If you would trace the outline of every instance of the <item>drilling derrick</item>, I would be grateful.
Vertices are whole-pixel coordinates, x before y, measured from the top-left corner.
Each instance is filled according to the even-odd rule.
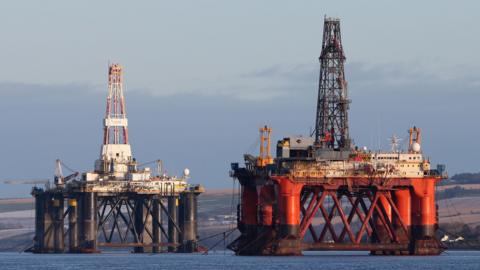
[[[113,64],[109,67],[108,78],[108,91],[106,107],[106,113],[104,121],[104,135],[102,155],[106,154],[105,148],[110,144],[119,145],[119,144],[128,145],[128,130],[127,128],[128,124],[126,116],[125,103],[123,92],[122,66],[118,64]]]
[[[421,151],[422,138],[418,127],[409,129],[409,144],[406,150],[398,149],[398,138],[392,136],[392,151],[388,152],[354,148],[349,137],[348,118],[349,101],[344,71],[345,57],[342,46],[339,19],[325,18],[322,51],[320,57],[320,73],[315,131],[315,137],[291,136],[278,141],[276,158],[270,159],[264,140],[270,136],[270,128],[261,128],[261,141],[260,156],[256,158],[248,154],[244,156],[244,168],[237,163],[231,163],[231,176],[237,179],[241,186],[241,199],[238,209],[238,228],[241,235],[228,246],[238,255],[301,255],[303,251],[328,250],[361,250],[380,255],[436,255],[441,253],[443,248],[435,233],[438,226],[435,197],[435,184],[447,177],[443,165],[437,165],[437,169],[432,169],[429,160]]]
[[[125,101],[123,91],[122,65],[117,64],[113,64],[109,66],[108,77],[108,91],[106,105],[106,114],[103,122],[104,130],[103,142],[101,148],[100,158],[95,163],[95,171],[99,173],[104,173],[109,172],[118,176],[123,176],[128,170],[128,165],[134,165],[132,161],[132,152],[128,140],[128,121],[126,115]]]
[[[57,159],[56,166],[54,187],[34,188],[32,193],[36,201],[36,221],[35,244],[31,251],[39,253],[85,253],[98,252],[104,248],[132,248],[135,253],[150,252],[194,252],[198,250],[197,219],[197,196],[204,191],[202,186],[186,184],[190,173],[186,168],[182,177],[169,176],[162,171],[162,162],[158,160],[158,174],[154,175],[150,168],[139,166],[133,157],[128,135],[128,124],[123,87],[123,70],[120,64],[111,64],[108,70],[108,89],[105,116],[103,120],[103,136],[99,159],[95,160],[94,170],[80,175],[76,172],[64,178],[62,171],[63,163]],[[64,239],[64,219],[68,215],[68,239]]]
[[[320,62],[320,70],[316,120],[315,129],[315,147],[322,150],[349,150],[351,146],[348,127],[348,110],[350,101],[348,98],[347,87],[347,83],[345,79],[344,67],[345,57],[342,45],[339,19],[326,18],[324,24],[323,40],[321,54],[319,58]]]

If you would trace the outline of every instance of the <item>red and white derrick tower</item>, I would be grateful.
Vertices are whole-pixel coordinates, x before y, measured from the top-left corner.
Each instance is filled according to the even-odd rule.
[[[100,156],[95,162],[95,171],[84,173],[83,178],[86,182],[92,184],[92,190],[98,192],[109,192],[114,189],[117,193],[120,190],[128,191],[157,192],[160,190],[168,190],[172,192],[179,192],[184,191],[187,185],[186,180],[190,171],[186,169],[182,178],[165,175],[152,176],[151,168],[147,167],[139,168],[137,162],[133,157],[128,135],[128,122],[126,114],[126,109],[123,84],[123,67],[119,64],[110,64],[108,71],[108,92],[106,100],[106,107],[105,116],[103,120],[103,139],[101,147]],[[103,185],[96,185],[96,181],[104,183]],[[128,184],[120,182],[125,180]]]
[[[118,64],[113,64],[109,66],[108,85],[108,93],[106,107],[106,112],[104,126],[104,138],[103,145],[114,144],[128,144],[128,132],[125,103],[123,92],[123,81],[122,66]]]
[[[121,64],[112,64],[109,66],[108,79],[108,91],[105,117],[103,123],[104,135],[101,149],[100,158],[95,164],[95,170],[100,173],[105,172],[124,173],[128,171],[128,166],[132,161],[132,154],[131,147],[128,140],[128,121],[126,115],[125,99],[123,92],[123,73]]]

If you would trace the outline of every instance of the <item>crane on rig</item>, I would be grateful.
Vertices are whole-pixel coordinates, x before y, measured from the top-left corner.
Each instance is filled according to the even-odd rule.
[[[68,168],[68,167],[64,165],[60,159],[56,159],[55,164],[54,183],[56,186],[60,186],[62,187],[68,182],[71,180],[75,179],[78,175],[79,177],[79,172],[75,171],[71,171],[74,173],[69,174],[71,175],[65,176],[63,174],[62,165]]]
[[[66,165],[59,159],[55,159],[54,177],[53,181],[56,186],[63,186],[67,183],[75,179],[79,176],[79,172],[71,169]],[[50,179],[7,179],[2,181],[3,183],[13,185],[23,184],[32,185],[44,185],[49,188],[50,186]],[[72,173],[64,177],[62,166]]]

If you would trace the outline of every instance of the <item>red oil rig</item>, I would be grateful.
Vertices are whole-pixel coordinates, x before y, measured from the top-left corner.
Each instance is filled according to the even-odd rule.
[[[435,200],[435,185],[446,176],[444,164],[433,169],[421,150],[421,130],[416,127],[409,129],[408,149],[404,151],[398,149],[398,139],[394,136],[392,140],[392,149],[388,152],[375,152],[355,147],[349,135],[348,120],[349,102],[344,70],[345,55],[342,47],[340,27],[340,20],[336,18],[325,18],[322,48],[320,59],[320,74],[315,132],[314,137],[290,137],[278,140],[276,158],[270,157],[270,142],[271,128],[265,127],[260,129],[260,156],[244,155],[245,167],[240,167],[238,163],[232,163],[231,176],[239,180],[241,187],[241,202],[238,207],[238,229],[242,234],[228,246],[238,255],[301,255],[302,251],[331,250],[361,250],[380,255],[438,255],[444,249],[435,235],[438,225],[437,207]]]

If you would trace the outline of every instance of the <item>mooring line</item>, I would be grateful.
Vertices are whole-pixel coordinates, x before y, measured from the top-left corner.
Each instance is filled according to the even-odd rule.
[[[222,235],[223,233],[223,238],[222,238],[218,241],[212,246],[211,247],[206,249],[203,254],[204,255],[208,255],[208,252],[222,242],[231,234],[236,230],[231,230],[230,232],[226,233],[228,231],[223,232]]]

